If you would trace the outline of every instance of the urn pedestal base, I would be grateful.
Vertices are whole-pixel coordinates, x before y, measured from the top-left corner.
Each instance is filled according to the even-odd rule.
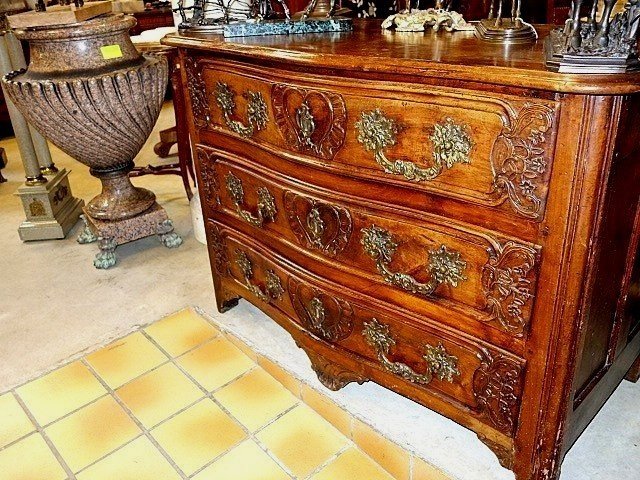
[[[84,201],[73,196],[68,181],[68,172],[62,169],[46,183],[29,186],[23,185],[18,188],[16,195],[20,197],[26,217],[18,229],[19,236],[22,241],[30,241],[56,239],[63,239],[77,222],[82,212]]]
[[[175,248],[181,245],[183,240],[174,230],[173,225],[166,212],[159,204],[155,203],[148,210],[134,217],[122,220],[110,221],[99,220],[91,217],[85,207],[82,218],[86,226],[77,238],[78,243],[83,244],[97,242],[100,249],[93,262],[95,267],[99,269],[107,269],[115,265],[117,261],[115,250],[117,246],[149,236],[158,235],[160,241],[168,248]]]

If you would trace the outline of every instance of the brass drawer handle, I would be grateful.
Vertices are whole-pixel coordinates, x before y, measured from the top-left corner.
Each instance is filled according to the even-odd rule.
[[[430,138],[434,146],[433,151],[434,164],[427,168],[420,167],[414,162],[403,160],[391,160],[386,157],[384,149],[397,143],[397,136],[401,129],[396,121],[385,116],[380,109],[362,113],[360,119],[355,124],[358,134],[357,139],[367,151],[372,151],[376,161],[386,173],[403,176],[408,180],[415,182],[429,181],[435,179],[446,169],[452,168],[456,163],[469,164],[473,143],[466,126],[456,124],[451,118],[447,118],[444,122],[436,124]]]
[[[268,120],[267,113],[267,106],[261,92],[247,91],[243,95],[247,102],[247,125],[241,122],[233,119],[235,112],[235,102],[234,98],[235,94],[231,88],[225,82],[218,82],[216,86],[215,95],[216,100],[222,111],[225,122],[229,129],[243,137],[248,138],[252,136],[257,131],[263,130],[266,126]]]
[[[241,250],[236,250],[236,263],[241,270],[244,278],[246,288],[261,300],[268,303],[269,301],[280,299],[284,291],[281,281],[277,274],[272,270],[267,271],[265,282],[265,289],[264,291],[257,285],[252,282],[253,276],[253,267],[251,262],[246,253]]]
[[[460,253],[453,251],[449,251],[445,245],[441,245],[437,250],[428,251],[429,262],[428,267],[431,277],[427,283],[421,283],[408,274],[390,271],[389,265],[398,246],[390,232],[372,224],[369,228],[362,229],[362,244],[366,253],[375,260],[377,269],[386,282],[397,286],[409,292],[427,296],[431,296],[440,284],[449,284],[456,288],[459,282],[467,279],[463,274],[467,264],[460,257]]]
[[[363,334],[368,345],[375,349],[379,360],[386,370],[411,382],[423,385],[429,384],[434,376],[441,380],[453,383],[453,377],[461,375],[457,366],[459,358],[448,354],[444,346],[440,343],[435,347],[426,343],[423,358],[427,364],[427,368],[424,374],[417,373],[409,366],[403,363],[390,360],[388,356],[390,350],[396,343],[389,331],[389,326],[381,323],[374,317],[370,322],[364,324]]]
[[[255,215],[243,208],[244,202],[244,191],[241,179],[229,172],[226,177],[226,182],[227,190],[234,203],[237,212],[243,220],[255,227],[263,227],[267,221],[275,221],[275,216],[277,212],[274,198],[266,187],[259,187],[257,191],[258,200],[257,209],[257,214]]]

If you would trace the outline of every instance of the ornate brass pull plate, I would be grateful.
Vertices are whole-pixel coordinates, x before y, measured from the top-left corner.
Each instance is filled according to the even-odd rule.
[[[259,187],[257,191],[258,198],[257,211],[256,216],[243,208],[244,200],[244,190],[240,178],[229,172],[226,178],[226,182],[227,190],[235,205],[238,213],[243,220],[255,227],[263,227],[267,221],[274,221],[277,212],[274,198],[266,187]]]
[[[246,288],[261,300],[268,303],[270,301],[279,299],[284,292],[281,281],[277,274],[272,270],[267,271],[265,282],[265,289],[264,291],[257,285],[252,282],[253,276],[253,267],[251,262],[246,253],[241,250],[236,250],[236,263],[241,270],[244,278]]]
[[[234,98],[235,94],[231,88],[226,83],[218,82],[216,86],[215,95],[216,101],[222,111],[225,122],[229,129],[243,137],[248,138],[252,136],[257,131],[263,130],[266,126],[268,120],[267,113],[267,106],[261,92],[247,91],[243,95],[247,102],[247,125],[241,122],[233,119],[235,112],[235,102]]]
[[[396,343],[389,331],[389,326],[381,323],[374,317],[370,322],[364,324],[363,335],[368,345],[375,349],[379,360],[386,370],[413,383],[424,385],[429,384],[434,377],[452,383],[453,377],[461,375],[457,367],[458,361],[457,357],[448,354],[444,346],[440,344],[435,347],[426,343],[423,358],[427,365],[425,373],[421,375],[404,363],[392,361],[389,357],[390,350]]]
[[[377,269],[386,282],[397,286],[409,292],[427,296],[431,296],[439,285],[448,284],[456,288],[459,282],[467,279],[463,274],[467,263],[461,259],[460,253],[453,251],[449,251],[445,245],[441,245],[439,249],[428,252],[428,270],[431,275],[430,280],[426,283],[421,283],[408,274],[390,271],[389,265],[398,246],[390,232],[372,224],[371,227],[363,229],[361,242],[366,253],[375,260]]]
[[[372,151],[376,161],[386,173],[402,176],[408,180],[415,182],[429,181],[435,179],[446,169],[451,169],[456,163],[469,164],[473,143],[466,126],[456,124],[451,118],[447,118],[444,122],[436,124],[430,138],[433,145],[433,165],[429,167],[420,167],[414,162],[403,160],[391,160],[386,157],[384,149],[397,143],[397,136],[401,129],[396,121],[385,116],[380,109],[367,112],[362,112],[360,118],[355,124],[358,134],[357,139],[367,151]]]

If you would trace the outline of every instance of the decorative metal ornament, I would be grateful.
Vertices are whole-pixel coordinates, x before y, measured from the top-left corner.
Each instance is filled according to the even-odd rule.
[[[277,212],[274,198],[266,187],[259,187],[257,190],[258,203],[257,204],[257,214],[255,215],[243,208],[244,200],[244,190],[240,178],[229,172],[226,177],[226,184],[229,195],[234,203],[237,212],[243,220],[255,227],[263,227],[266,222],[271,221],[275,221],[275,216]]]
[[[382,26],[383,29],[392,29],[398,32],[414,32],[427,30],[430,26],[435,32],[443,28],[448,32],[457,31],[474,31],[475,27],[471,24],[466,22],[461,14],[451,10],[452,0],[436,0],[435,4],[435,8],[430,8],[426,10],[421,10],[417,9],[419,1],[416,2],[416,9],[411,9],[409,4],[407,9],[396,14],[392,14],[383,21]]]
[[[406,364],[392,361],[389,357],[390,350],[396,343],[389,331],[389,326],[381,323],[374,317],[370,322],[364,324],[363,335],[367,344],[375,349],[378,359],[386,370],[410,382],[423,385],[430,384],[434,376],[441,380],[453,383],[453,377],[461,375],[457,367],[458,361],[457,357],[448,354],[444,346],[440,343],[436,347],[426,344],[423,358],[428,365],[424,374],[419,374]]]
[[[523,44],[537,41],[538,36],[536,31],[531,24],[527,23],[521,17],[521,0],[511,0],[511,14],[509,18],[504,15],[504,4],[506,0],[491,0],[490,9],[488,18],[480,21],[476,27],[476,34],[480,39],[494,43],[517,44]]]
[[[243,137],[247,138],[252,137],[255,131],[259,131],[264,129],[268,121],[266,102],[260,92],[248,91],[242,94],[247,101],[247,124],[234,120],[236,104],[234,98],[235,94],[231,88],[225,82],[218,82],[216,86],[215,97],[217,103],[222,111],[225,122],[229,129]]]
[[[346,301],[291,277],[290,276],[288,284],[289,297],[296,312],[304,327],[314,334],[328,341],[337,342],[348,337],[353,332],[353,318],[354,314],[352,306]]]
[[[420,167],[414,162],[403,160],[391,160],[386,157],[384,149],[397,143],[397,136],[401,129],[395,120],[386,117],[380,109],[362,112],[360,118],[355,124],[358,134],[357,139],[367,151],[372,151],[376,161],[386,173],[400,175],[413,182],[430,181],[435,179],[447,168],[451,168],[457,163],[469,164],[471,160],[470,155],[473,143],[468,131],[468,127],[456,124],[452,119],[447,118],[444,123],[436,124],[430,139],[434,146],[433,154],[434,162],[431,167]]]
[[[432,296],[439,285],[446,284],[457,287],[460,282],[466,280],[463,273],[467,266],[466,262],[462,260],[459,252],[449,251],[445,245],[441,245],[439,249],[428,252],[428,270],[431,277],[427,283],[420,283],[413,276],[399,272],[394,272],[390,269],[389,265],[398,246],[390,232],[373,225],[371,227],[363,229],[361,242],[367,254],[376,261],[376,268],[386,282],[399,287],[412,293],[427,296]]]
[[[330,257],[334,257],[344,250],[350,239],[353,224],[351,216],[347,209],[338,205],[322,202],[315,199],[297,194],[291,191],[286,191],[284,195],[284,205],[289,224],[300,244],[308,248],[317,250]]]
[[[268,303],[274,300],[280,299],[285,292],[280,279],[276,273],[272,270],[267,271],[265,279],[265,287],[264,291],[260,286],[253,284],[253,266],[247,254],[241,250],[236,250],[236,263],[242,272],[246,288],[261,300]]]
[[[604,9],[598,22],[598,0],[593,0],[590,17],[582,21],[580,13],[585,0],[573,0],[569,18],[566,22],[564,28],[553,30],[545,41],[546,65],[552,70],[564,73],[622,73],[639,69],[640,65],[637,46],[638,40],[638,28],[640,21],[640,0],[626,0],[623,11],[614,15],[615,0],[604,0]]]

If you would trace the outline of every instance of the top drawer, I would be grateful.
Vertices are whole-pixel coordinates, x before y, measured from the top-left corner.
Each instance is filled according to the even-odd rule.
[[[378,181],[507,212],[511,215],[538,221],[543,218],[554,149],[559,102],[495,94],[490,97],[469,91],[462,93],[439,88],[408,84],[400,86],[370,81],[349,82],[341,79],[298,74],[293,78],[284,73],[270,74],[268,69],[188,59],[186,69],[196,127],[214,130],[256,145],[289,160],[347,175]],[[224,148],[241,148],[238,143],[226,142]]]

